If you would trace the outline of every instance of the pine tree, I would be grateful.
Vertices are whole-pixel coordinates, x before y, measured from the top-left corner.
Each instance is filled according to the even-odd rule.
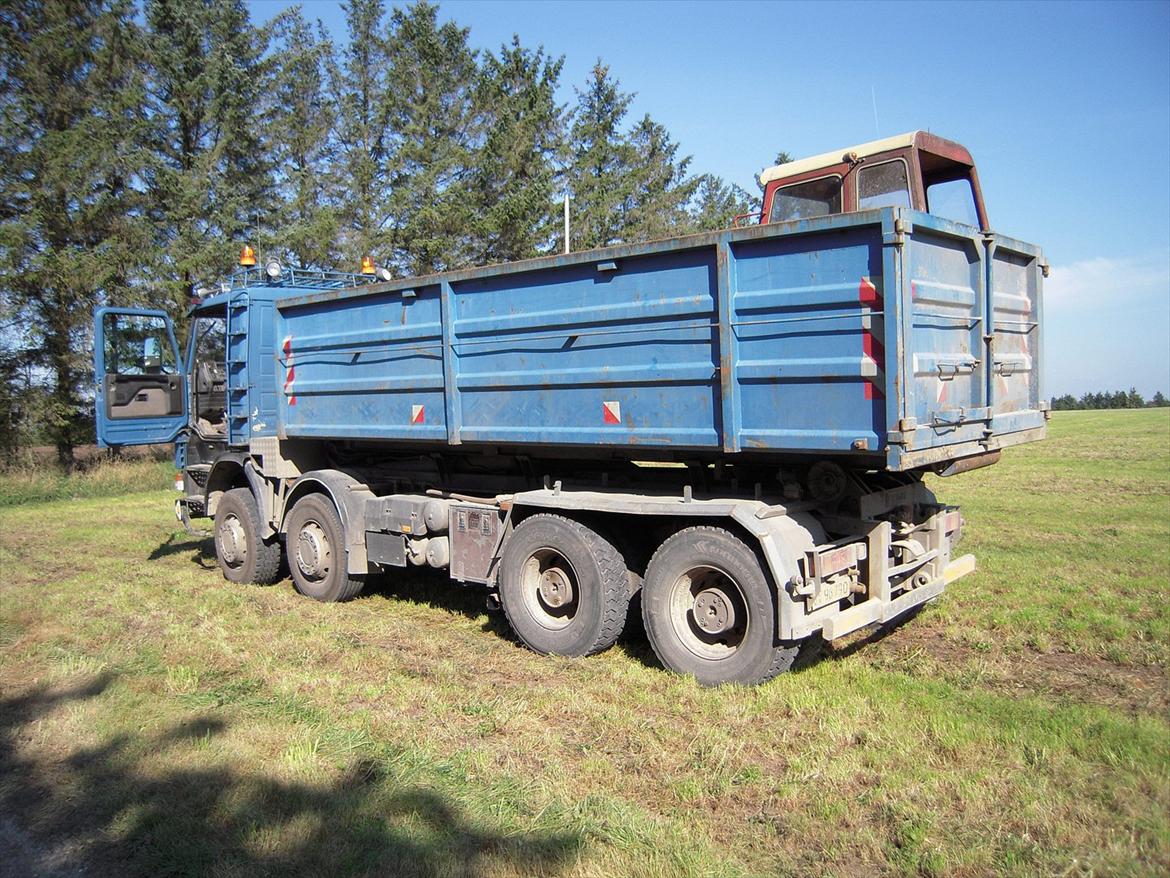
[[[576,91],[578,100],[570,133],[570,156],[566,176],[567,186],[573,199],[572,211],[571,244],[573,249],[588,249],[626,241],[625,211],[632,198],[635,184],[628,171],[634,163],[633,146],[622,130],[622,124],[633,96],[620,91],[620,82],[610,77],[609,68],[598,60],[585,89]]]
[[[483,126],[474,102],[474,86],[479,76],[475,54],[468,46],[469,31],[450,22],[437,25],[437,6],[421,1],[404,10],[393,10],[386,47],[390,63],[385,99],[392,139],[387,162],[390,176],[383,183],[389,190],[389,218],[378,247],[384,253],[388,244],[391,263],[401,273],[420,275],[469,264],[472,251],[469,235],[472,208],[470,194],[471,167]]]
[[[690,206],[690,226],[693,231],[706,231],[728,228],[733,225],[736,217],[746,214],[750,214],[759,209],[759,201],[751,196],[747,191],[735,184],[729,184],[716,175],[705,174],[697,178],[697,188]]]
[[[7,3],[0,15],[0,282],[4,312],[19,316],[19,339],[10,335],[7,346],[24,350],[47,379],[45,427],[63,467],[73,466],[73,446],[90,433],[91,416],[83,409],[83,387],[91,387],[88,334],[93,306],[103,301],[124,301],[132,295],[136,253],[142,245],[141,205],[133,182],[140,177],[142,81],[139,72],[140,44],[130,4],[119,0],[103,3],[98,0],[27,0]]]
[[[556,102],[555,93],[564,58],[551,60],[540,47],[534,52],[522,48],[516,36],[510,45],[501,46],[499,54],[485,56],[476,97],[478,107],[484,115],[485,136],[482,148],[475,154],[470,184],[474,211],[470,224],[473,231],[472,258],[476,264],[507,262],[535,256],[548,248],[556,232],[557,211],[554,202],[557,179],[555,160],[563,148],[562,109]]]
[[[158,263],[155,270],[172,306],[179,309],[194,280],[221,276],[231,270],[241,244],[250,240],[262,249],[268,241],[263,224],[274,203],[271,163],[260,114],[267,84],[264,34],[250,23],[243,0],[148,0],[145,10],[149,51],[150,105],[156,161],[147,177],[157,228]]]
[[[270,218],[277,235],[270,255],[287,257],[295,267],[328,267],[339,261],[335,243],[339,233],[333,185],[340,183],[329,176],[335,153],[331,135],[334,123],[334,108],[326,93],[326,68],[334,47],[324,34],[315,34],[297,6],[279,15],[269,26],[274,36],[271,83],[265,106],[266,139],[272,158],[279,201]]]
[[[353,0],[345,5],[348,39],[347,44],[329,60],[327,68],[327,92],[334,123],[332,178],[336,181],[332,202],[339,230],[336,246],[343,266],[353,271],[364,255],[371,255],[384,264],[389,256],[389,247],[379,247],[379,242],[390,219],[388,165],[389,139],[389,107],[386,100],[390,67],[385,36],[385,7],[381,0]]]
[[[634,127],[629,136],[632,152],[632,160],[627,172],[633,187],[622,210],[623,240],[642,241],[666,237],[690,231],[687,207],[699,184],[699,180],[686,177],[691,157],[677,158],[678,147],[664,127],[646,115]]]

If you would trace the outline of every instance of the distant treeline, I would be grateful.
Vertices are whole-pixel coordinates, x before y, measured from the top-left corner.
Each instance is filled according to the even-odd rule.
[[[1079,399],[1070,394],[1052,398],[1051,404],[1052,410],[1132,409],[1150,407],[1163,407],[1170,406],[1170,401],[1159,391],[1148,401],[1132,386],[1129,391],[1101,392],[1084,393]]]
[[[575,250],[720,228],[758,206],[758,194],[691,168],[691,161],[661,122],[629,114],[632,97],[600,59],[566,105],[557,100],[564,60],[514,39],[492,50],[472,47],[469,29],[439,19],[437,6],[422,2],[390,9],[380,0],[352,0],[344,5],[348,36],[338,43],[297,6],[256,24],[244,0],[0,0],[0,453],[22,445],[53,444],[63,465],[71,465],[74,447],[92,437],[91,310],[100,304],[164,307],[181,320],[193,284],[224,277],[244,243],[288,266],[355,270],[364,255],[399,276],[529,258],[562,248],[561,198],[572,195],[572,246]]]

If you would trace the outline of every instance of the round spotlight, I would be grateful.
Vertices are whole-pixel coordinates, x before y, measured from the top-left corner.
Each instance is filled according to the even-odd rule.
[[[386,282],[390,281],[392,279],[392,275],[389,269],[385,267],[378,267],[376,273],[379,280]]]
[[[279,279],[282,273],[282,265],[276,260],[271,260],[266,263],[265,270],[268,277],[273,280]]]

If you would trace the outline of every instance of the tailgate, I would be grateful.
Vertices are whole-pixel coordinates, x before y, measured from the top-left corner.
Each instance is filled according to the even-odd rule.
[[[901,443],[890,446],[890,468],[904,470],[943,462],[1042,437],[1045,417],[1041,407],[1039,373],[1042,257],[1038,248],[917,212],[902,211],[901,225],[899,314],[892,315],[902,340],[902,393],[896,413],[890,413],[901,429],[890,438]]]
[[[992,416],[991,430],[996,434],[1019,431],[1043,425],[1042,399],[1039,373],[1040,353],[1041,292],[1044,264],[1039,248],[997,235],[988,244],[988,267],[991,314],[990,366],[988,400]]]

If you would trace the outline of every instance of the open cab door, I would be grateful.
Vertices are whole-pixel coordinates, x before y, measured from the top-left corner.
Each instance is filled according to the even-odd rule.
[[[99,446],[114,447],[172,442],[188,422],[186,386],[171,321],[164,311],[121,308],[100,308],[95,313],[96,432]]]

